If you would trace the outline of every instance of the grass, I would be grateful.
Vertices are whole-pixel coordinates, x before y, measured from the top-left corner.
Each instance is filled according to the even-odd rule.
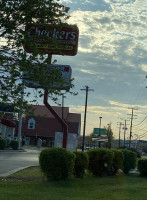
[[[117,177],[105,177],[97,178],[99,177],[86,176],[82,179],[71,178],[70,180],[54,182],[48,182],[43,179],[39,167],[33,167],[19,172],[7,177],[0,178],[0,200],[20,200],[18,199],[25,200],[119,200],[139,200],[137,199],[146,200],[147,198],[147,178],[142,178],[137,175],[133,175]]]

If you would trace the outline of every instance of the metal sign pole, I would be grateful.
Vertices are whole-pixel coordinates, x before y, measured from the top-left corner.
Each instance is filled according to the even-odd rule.
[[[68,126],[64,121],[54,110],[49,104],[48,101],[48,92],[46,89],[44,92],[44,103],[47,108],[54,116],[62,125],[63,129],[64,127],[63,142],[62,147],[65,148],[66,148],[67,142],[68,128]],[[52,55],[49,54],[48,57],[48,64],[51,64],[51,61]]]

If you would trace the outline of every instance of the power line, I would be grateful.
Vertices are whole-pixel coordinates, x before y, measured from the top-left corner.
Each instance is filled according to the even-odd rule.
[[[132,126],[138,126],[144,122],[147,118],[147,115],[139,124],[135,125]]]

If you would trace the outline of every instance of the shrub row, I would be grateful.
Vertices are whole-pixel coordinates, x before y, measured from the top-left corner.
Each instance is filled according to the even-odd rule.
[[[147,176],[147,159],[146,158],[142,158],[138,160],[137,167],[139,171],[141,176]]]
[[[7,141],[5,139],[1,138],[0,139],[0,148],[1,150],[5,149],[7,145]],[[11,141],[9,145],[9,148],[10,146],[13,150],[17,150],[18,148],[18,141]]]
[[[6,145],[6,140],[2,138],[0,138],[0,148],[1,150],[5,149]]]
[[[82,152],[71,152],[65,149],[58,147],[54,147],[50,148],[47,148],[41,151],[40,155],[39,156],[39,161],[40,167],[45,177],[49,180],[57,180],[69,178],[73,173],[76,178],[81,178],[84,176],[86,169],[95,176],[115,175],[119,169],[123,170],[127,175],[132,168],[133,170],[136,166],[136,162],[137,158],[136,153],[126,149],[117,150],[113,150],[102,148],[92,149],[87,152],[88,153]]]

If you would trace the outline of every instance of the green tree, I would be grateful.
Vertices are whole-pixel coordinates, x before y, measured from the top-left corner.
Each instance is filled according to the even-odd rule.
[[[38,52],[35,48],[31,54],[25,52],[23,47],[25,43],[29,42],[27,33],[25,30],[26,24],[49,25],[59,25],[62,23],[66,23],[66,21],[69,17],[68,13],[69,9],[60,3],[59,4],[60,0],[17,0],[13,1],[9,0],[1,0],[0,3],[0,81],[1,79],[0,85],[1,89],[0,94],[0,101],[6,103],[10,102],[15,106],[19,106],[23,104],[23,108],[25,108],[28,102],[27,98],[31,94],[24,88],[22,81],[24,77],[24,72],[27,72],[26,78],[33,81],[39,83],[46,91],[48,89],[49,97],[56,102],[58,95],[62,95],[60,89],[50,88],[50,84],[56,81],[62,85],[66,82],[60,78],[59,70],[54,70],[49,74],[46,73],[47,67],[48,55]],[[73,87],[72,80],[67,84],[69,84],[69,90],[66,91],[70,93],[70,89]],[[38,92],[40,98],[43,94],[43,91],[41,88]],[[22,98],[22,92],[24,96],[24,101]]]
[[[111,148],[112,142],[113,138],[114,140],[113,134],[113,130],[112,132],[111,126],[107,126],[109,127],[105,127],[106,131],[106,134],[108,138],[108,148]]]

